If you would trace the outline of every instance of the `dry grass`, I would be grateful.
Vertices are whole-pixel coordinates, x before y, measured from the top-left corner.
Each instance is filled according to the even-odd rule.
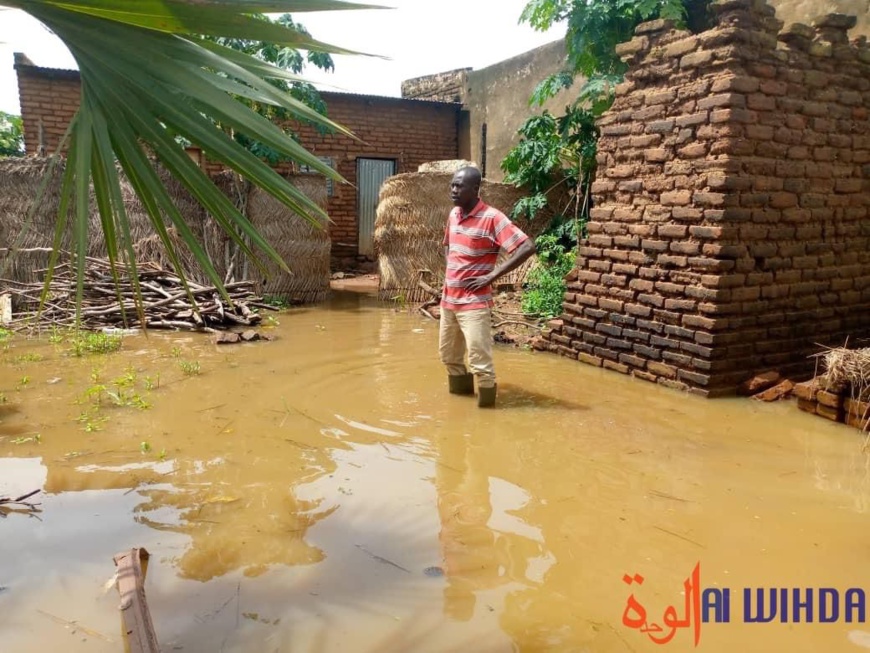
[[[870,385],[870,348],[857,349],[835,348],[826,352],[823,356],[823,363],[828,383],[832,386],[850,386],[854,389],[858,389],[863,397],[865,391]]]
[[[447,216],[453,207],[448,188],[453,172],[420,172],[396,175],[387,180],[382,187],[377,212],[374,237],[380,276],[379,295],[386,300],[400,295],[407,302],[420,302],[430,297],[416,285],[420,279],[437,286],[444,275],[445,265],[442,243]],[[508,215],[515,204],[525,193],[513,186],[484,180],[481,187],[481,199]],[[522,283],[535,261],[533,256],[521,267],[499,280],[499,284],[516,286]],[[547,225],[547,219],[533,221],[517,221],[518,226],[530,236],[535,238]]]

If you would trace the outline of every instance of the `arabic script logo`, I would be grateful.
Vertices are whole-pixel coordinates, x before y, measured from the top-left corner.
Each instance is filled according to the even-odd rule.
[[[867,592],[861,587],[851,587],[844,590],[831,587],[744,587],[741,593],[735,593],[735,602],[742,601],[742,609],[735,609],[737,620],[742,616],[742,623],[769,623],[773,622],[799,624],[866,623],[868,618]],[[728,588],[701,588],[700,563],[696,563],[691,575],[683,582],[684,604],[680,616],[675,606],[667,606],[661,619],[653,621],[648,618],[648,611],[632,593],[629,597],[622,616],[622,624],[645,634],[656,644],[666,644],[672,640],[680,629],[691,628],[696,648],[700,641],[701,623],[727,624],[731,622],[731,610],[732,590]],[[630,586],[642,586],[645,579],[639,574],[625,574],[622,581]]]
[[[666,644],[672,640],[680,628],[693,628],[694,644],[697,648],[700,641],[701,608],[700,563],[697,563],[690,577],[684,581],[684,609],[682,617],[677,615],[677,609],[673,606],[668,606],[664,613],[662,620],[663,625],[649,622],[646,610],[637,600],[632,593],[629,597],[622,618],[623,625],[646,634],[655,644]],[[642,585],[644,581],[643,576],[636,574],[632,576],[625,574],[622,579],[629,587],[633,584]]]

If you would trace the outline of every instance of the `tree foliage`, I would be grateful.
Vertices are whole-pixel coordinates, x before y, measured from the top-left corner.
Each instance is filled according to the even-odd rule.
[[[616,45],[631,39],[638,23],[657,18],[671,19],[678,25],[701,29],[709,24],[708,12],[710,0],[530,0],[519,19],[542,32],[559,23],[566,22],[566,68],[542,80],[537,86],[530,99],[530,104],[541,106],[561,91],[571,87],[578,75],[585,80],[574,101],[566,107],[564,115],[556,117],[545,111],[542,116],[532,115],[519,130],[519,142],[502,163],[508,182],[525,186],[533,195],[517,205],[514,214],[532,216],[548,204],[548,188],[561,183],[572,189],[572,202],[568,203],[569,215],[565,215],[564,207],[555,207],[556,218],[552,228],[564,230],[566,217],[583,223],[590,207],[589,186],[594,175],[598,135],[594,121],[612,105],[614,87],[623,80],[627,65],[616,55]],[[573,229],[573,236],[581,232]]]
[[[23,156],[24,152],[23,125],[22,120],[20,116],[7,113],[0,111],[0,157],[19,156]]]
[[[301,75],[308,64],[325,71],[334,71],[334,61],[328,52],[312,51],[303,54],[299,49],[261,40],[219,37],[205,37],[209,40],[241,52],[296,75]],[[327,107],[317,89],[311,84],[301,79],[290,81],[279,79],[274,79],[269,82],[277,88],[323,115],[327,115]],[[242,133],[233,133],[233,138],[256,156],[265,159],[271,166],[291,159],[283,155],[271,147],[253,139]],[[292,121],[294,117],[286,108],[244,98],[237,98],[262,116],[280,125]],[[310,37],[309,31],[300,23],[295,22],[290,14],[284,14],[274,20],[278,24]],[[304,120],[322,132],[328,131],[326,127],[316,122]],[[256,19],[268,21],[273,20],[263,14],[257,14]],[[284,129],[291,138],[297,138],[292,130]]]

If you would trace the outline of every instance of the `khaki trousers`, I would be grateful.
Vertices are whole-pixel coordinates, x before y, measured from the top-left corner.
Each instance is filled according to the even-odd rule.
[[[440,320],[439,343],[440,360],[446,366],[449,375],[458,376],[468,373],[465,362],[465,355],[468,354],[468,366],[477,379],[479,387],[489,388],[494,386],[496,382],[492,353],[491,312],[490,308],[455,311],[442,308]]]

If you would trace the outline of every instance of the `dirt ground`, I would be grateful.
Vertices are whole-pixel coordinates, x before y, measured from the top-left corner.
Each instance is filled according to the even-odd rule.
[[[495,342],[516,347],[528,347],[533,338],[540,334],[542,321],[524,316],[521,310],[521,293],[512,291],[503,291],[496,294],[493,312],[493,335]],[[379,278],[377,274],[359,274],[352,272],[340,272],[332,274],[331,287],[334,290],[356,292],[367,294],[377,294]],[[425,310],[434,318],[438,318],[438,305],[414,305],[412,310],[419,311]]]

